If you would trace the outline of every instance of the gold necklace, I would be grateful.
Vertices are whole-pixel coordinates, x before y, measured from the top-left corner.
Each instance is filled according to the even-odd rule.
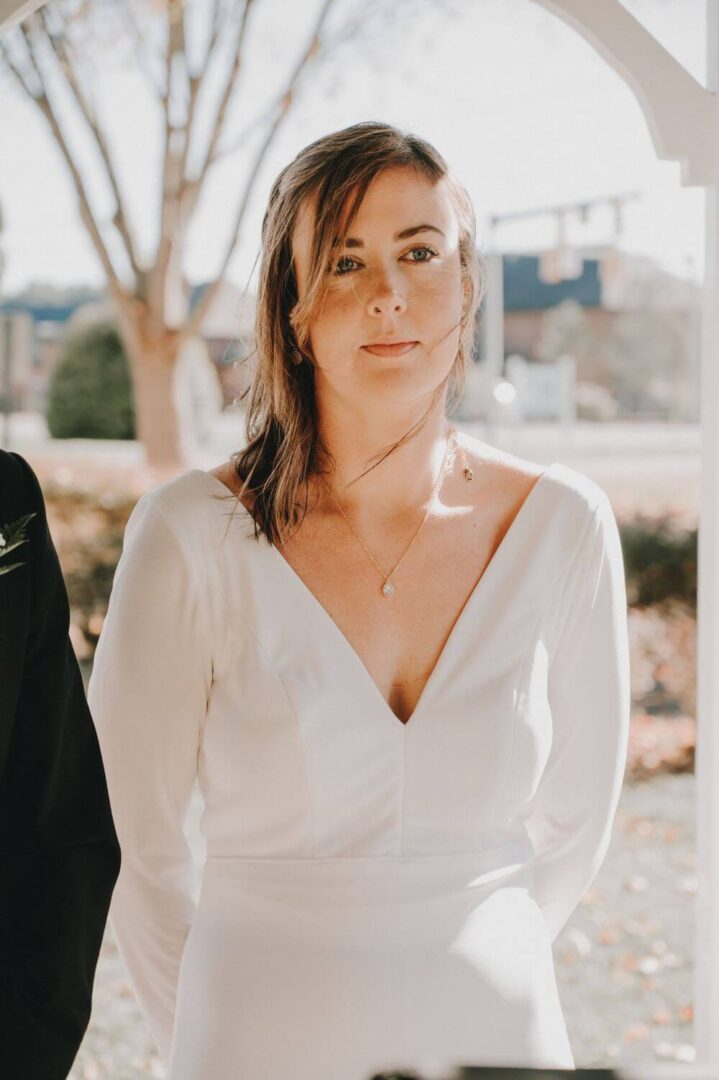
[[[366,545],[337,501],[331,489],[323,477],[323,481],[335,505],[346,521],[349,527],[367,554],[382,576],[383,582],[380,590],[385,597],[391,597],[396,591],[391,577],[412,546],[428,517],[432,505],[441,485],[443,478],[444,469],[453,437],[456,442],[456,429],[452,429],[448,438],[445,453],[437,482],[431,496],[424,516],[420,524],[408,546],[390,571],[386,574]],[[474,474],[468,463],[464,448],[459,446],[463,461],[463,471],[465,480],[471,481]]]

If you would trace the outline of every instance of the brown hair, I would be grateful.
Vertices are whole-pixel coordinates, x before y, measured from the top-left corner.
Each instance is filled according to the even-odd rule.
[[[467,192],[451,175],[445,160],[432,145],[417,136],[381,122],[365,121],[323,136],[305,147],[275,178],[262,224],[262,249],[255,329],[257,364],[249,391],[245,447],[231,456],[234,469],[242,482],[239,498],[249,494],[257,539],[262,532],[272,544],[280,544],[293,526],[299,524],[302,495],[306,513],[307,477],[331,470],[332,457],[319,431],[314,389],[314,371],[309,340],[309,326],[327,287],[326,268],[332,263],[334,237],[347,233],[371,181],[387,167],[412,167],[435,183],[445,178],[459,224],[459,251],[462,276],[469,286],[457,356],[447,377],[437,388],[430,406],[418,423],[374,463],[371,469],[425,424],[448,384],[446,412],[451,412],[460,399],[474,338],[476,315],[485,287],[484,267],[475,245],[476,215]],[[308,283],[303,298],[298,297],[291,241],[300,206],[311,196],[316,204]]]

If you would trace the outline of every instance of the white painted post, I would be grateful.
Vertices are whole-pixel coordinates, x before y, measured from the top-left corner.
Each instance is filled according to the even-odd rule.
[[[697,856],[699,887],[697,899],[694,950],[694,1032],[697,1066],[704,1066],[714,1075],[719,1077],[719,153],[715,146],[714,181],[705,188],[706,230],[705,250],[706,266],[702,311],[700,396],[701,472],[698,559],[698,603],[697,742],[696,767],[697,795]],[[707,0],[707,88],[716,94],[719,81],[719,0]],[[719,112],[714,121],[719,126]]]

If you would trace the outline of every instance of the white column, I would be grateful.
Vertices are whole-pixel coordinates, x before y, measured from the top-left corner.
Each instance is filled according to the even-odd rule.
[[[700,398],[701,440],[701,500],[699,522],[698,571],[698,665],[697,702],[698,724],[696,766],[697,790],[697,855],[699,882],[694,950],[695,976],[694,990],[696,1062],[719,1077],[719,187],[719,154],[715,153],[714,182],[705,189],[706,225],[706,271],[702,312]],[[707,62],[708,88],[716,94],[719,79],[719,0],[707,0]],[[719,114],[714,118],[719,128]]]

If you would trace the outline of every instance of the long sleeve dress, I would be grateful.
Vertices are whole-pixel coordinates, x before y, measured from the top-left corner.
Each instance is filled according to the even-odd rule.
[[[89,686],[89,700],[100,740],[123,859],[109,917],[142,1008],[173,1080],[366,1080],[381,1069],[437,1070],[472,1064],[574,1068],[550,949],[605,857],[624,773],[629,725],[629,669],[624,568],[619,532],[606,494],[593,480],[556,461],[539,476],[468,599],[406,726],[392,712],[354,649],[290,564],[264,537],[254,539],[250,514],[211,473],[193,469],[142,496],[131,515]],[[197,777],[204,805],[201,827],[208,851],[197,883],[183,825]]]

